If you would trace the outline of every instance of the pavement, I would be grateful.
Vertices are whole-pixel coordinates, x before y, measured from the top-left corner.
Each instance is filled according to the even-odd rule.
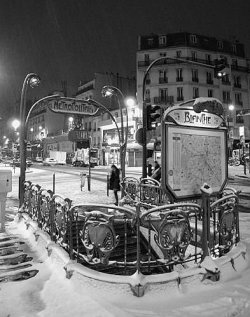
[[[228,171],[228,177],[229,175],[228,182],[228,187],[232,187],[236,189],[241,191],[240,196],[239,194],[240,199],[239,206],[239,211],[242,212],[250,212],[250,176],[249,169],[246,169],[246,173],[244,173],[244,167],[245,166],[241,165],[237,167],[231,166],[233,167],[229,166]]]

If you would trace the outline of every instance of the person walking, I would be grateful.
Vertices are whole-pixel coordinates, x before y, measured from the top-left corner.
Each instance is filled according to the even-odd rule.
[[[160,182],[161,178],[161,167],[157,161],[153,162],[155,163],[154,171],[151,177],[156,180]]]
[[[115,166],[117,165],[112,165],[111,168],[111,173],[109,187],[112,191],[113,190],[115,198],[115,205],[118,206],[118,191],[120,191],[120,170]]]

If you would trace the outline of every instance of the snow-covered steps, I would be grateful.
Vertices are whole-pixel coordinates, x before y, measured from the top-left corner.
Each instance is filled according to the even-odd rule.
[[[28,256],[28,254],[20,250],[20,246],[25,244],[16,236],[1,233],[0,236],[0,283],[3,282],[16,281],[25,280],[35,276],[38,272],[38,270],[32,268],[33,263],[31,262],[32,258]]]
[[[38,272],[39,271],[35,269],[31,270],[23,269],[21,269],[16,271],[3,273],[1,274],[0,272],[0,283],[3,282],[16,281],[25,280],[34,277]]]

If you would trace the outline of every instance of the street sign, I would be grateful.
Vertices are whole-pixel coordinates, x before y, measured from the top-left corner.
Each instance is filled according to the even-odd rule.
[[[99,109],[93,105],[88,104],[86,101],[78,99],[73,98],[69,98],[62,97],[55,99],[54,99],[47,101],[48,105],[48,106],[53,112],[62,113],[76,114],[87,115],[95,115],[98,111]]]

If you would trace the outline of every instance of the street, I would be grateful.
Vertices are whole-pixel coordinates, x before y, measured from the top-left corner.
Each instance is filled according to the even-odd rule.
[[[53,185],[53,174],[55,174],[55,187],[56,193],[64,196],[70,198],[70,190],[74,191],[74,193],[79,191],[79,202],[80,204],[83,194],[80,189],[80,173],[85,173],[87,176],[89,172],[89,167],[75,167],[68,165],[44,166],[36,164],[27,170],[26,179],[31,181],[32,183],[41,185],[43,187],[48,184],[51,184],[50,187],[44,189],[52,189]],[[238,166],[228,167],[228,173],[229,177],[227,186],[235,188],[237,190],[241,190],[240,201],[240,210],[245,212],[250,211],[250,175],[248,169],[245,176],[243,165]],[[110,201],[110,197],[108,198],[106,193],[107,191],[107,176],[110,172],[110,166],[99,166],[91,168],[90,191],[88,194],[88,188],[87,179],[86,179],[83,191],[85,196],[87,195],[92,198],[91,193],[99,188],[102,194],[109,203]],[[136,178],[140,178],[142,171],[142,167],[126,167],[126,176],[132,176]],[[62,192],[57,192],[57,185],[62,188],[61,184],[68,184]],[[113,198],[112,191],[110,193],[111,198]],[[98,185],[100,181],[103,185]],[[18,168],[16,172],[18,174]]]

